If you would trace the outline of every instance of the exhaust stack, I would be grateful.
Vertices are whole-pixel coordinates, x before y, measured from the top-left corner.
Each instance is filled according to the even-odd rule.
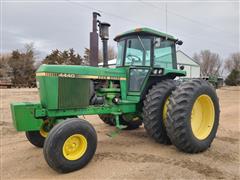
[[[98,38],[97,27],[98,19],[97,21],[97,16],[102,16],[99,13],[95,12],[93,12],[93,16],[92,27],[92,32],[90,32],[90,53],[89,58],[90,62],[90,66],[98,66],[98,53],[99,55],[98,51],[99,47],[98,46]]]

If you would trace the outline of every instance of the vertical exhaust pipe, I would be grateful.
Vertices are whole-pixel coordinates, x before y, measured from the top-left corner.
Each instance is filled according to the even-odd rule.
[[[108,67],[108,44],[109,34],[109,30],[110,24],[108,23],[103,22],[99,22],[100,35],[103,45],[103,67]]]
[[[96,12],[93,12],[92,28],[92,32],[90,32],[90,54],[89,56],[90,66],[98,66],[98,53],[99,55],[98,50],[99,50],[98,43],[98,38],[97,27],[98,19],[97,21],[97,16],[102,16],[98,13]]]

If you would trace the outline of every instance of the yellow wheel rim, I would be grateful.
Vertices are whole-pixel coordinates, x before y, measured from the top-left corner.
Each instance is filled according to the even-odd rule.
[[[48,125],[48,121],[45,121],[42,125],[39,131],[40,135],[45,138],[48,136],[48,131],[47,131],[43,128],[46,127]]]
[[[168,97],[165,102],[164,104],[163,111],[163,120],[164,124],[166,124],[167,114],[167,107],[169,103],[169,97]]]
[[[83,135],[79,134],[75,134],[69,137],[68,137],[64,143],[63,148],[63,154],[66,159],[71,160],[76,160],[82,157],[86,151],[87,149],[87,140]]]
[[[194,135],[197,139],[202,140],[208,137],[211,132],[212,129],[214,124],[215,115],[215,111],[213,103],[211,99],[208,95],[200,95],[196,100],[193,106],[191,116],[191,125],[192,131]]]
[[[48,136],[48,132],[46,131],[41,127],[41,129],[39,131],[40,135],[45,138]]]

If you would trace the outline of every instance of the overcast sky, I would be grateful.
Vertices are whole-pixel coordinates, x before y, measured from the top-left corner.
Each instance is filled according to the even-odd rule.
[[[25,43],[34,42],[35,47],[39,52],[39,58],[43,57],[54,49],[66,49],[73,48],[82,55],[85,47],[89,47],[89,33],[92,27],[92,12],[99,10],[102,16],[99,20],[111,23],[109,44],[116,45],[112,39],[118,34],[137,27],[148,27],[168,33],[180,39],[185,43],[179,48],[192,57],[195,52],[205,49],[209,49],[214,52],[218,53],[224,58],[228,57],[231,53],[239,51],[239,1],[172,1],[168,1],[167,6],[167,19],[166,16],[166,2],[148,1],[103,1],[56,1],[50,0],[26,1],[21,1],[1,0],[2,52],[9,52],[14,49],[22,49]],[[166,18],[167,20],[167,29],[166,26]]]

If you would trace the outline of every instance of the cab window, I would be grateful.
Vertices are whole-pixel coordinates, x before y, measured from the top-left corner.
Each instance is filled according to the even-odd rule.
[[[138,37],[130,39],[127,40],[126,54],[125,59],[125,66],[132,66],[130,65],[137,66],[150,66],[150,55],[151,43],[151,39],[147,38],[140,38],[138,35]]]
[[[174,42],[167,40],[161,40],[163,41],[159,41],[159,43],[155,44],[154,49],[154,65],[155,67],[172,68],[173,66],[173,62],[175,57],[174,54]]]

